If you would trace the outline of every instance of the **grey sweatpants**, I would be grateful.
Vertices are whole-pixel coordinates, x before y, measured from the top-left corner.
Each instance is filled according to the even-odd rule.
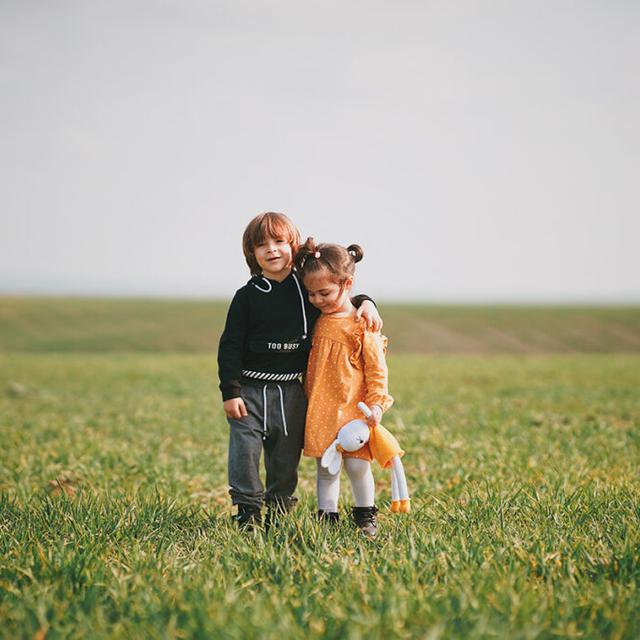
[[[263,502],[287,501],[294,493],[298,479],[297,470],[304,442],[304,431],[307,403],[302,384],[296,381],[287,383],[270,383],[255,385],[244,384],[240,393],[249,415],[239,420],[227,418],[230,428],[228,467],[230,493],[233,504],[245,504],[260,507]],[[266,474],[266,494],[259,473],[260,459],[263,449]]]

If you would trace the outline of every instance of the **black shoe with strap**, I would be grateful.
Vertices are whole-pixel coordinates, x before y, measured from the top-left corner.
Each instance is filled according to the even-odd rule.
[[[331,512],[323,510],[318,510],[317,515],[318,520],[324,523],[331,525],[335,525],[339,523],[339,512]]]
[[[369,507],[353,507],[352,510],[353,518],[356,524],[366,537],[373,538],[377,535],[377,520],[376,515],[378,511],[377,506],[371,506]]]

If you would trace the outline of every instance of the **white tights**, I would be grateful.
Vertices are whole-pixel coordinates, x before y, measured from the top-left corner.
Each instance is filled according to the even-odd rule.
[[[366,507],[373,506],[375,498],[375,485],[370,462],[359,458],[343,458],[344,466],[350,481],[356,507]],[[340,487],[340,472],[331,475],[326,468],[322,467],[318,457],[317,462],[317,485],[318,509],[329,512],[337,512]]]

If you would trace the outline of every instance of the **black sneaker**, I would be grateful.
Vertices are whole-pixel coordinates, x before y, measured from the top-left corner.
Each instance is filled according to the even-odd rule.
[[[279,497],[271,500],[266,503],[265,532],[269,530],[272,526],[277,526],[279,517],[284,514],[293,510],[298,502],[298,498],[294,496],[283,497],[285,498]]]
[[[237,524],[240,529],[247,531],[252,531],[256,527],[260,527],[262,523],[261,509],[254,505],[239,503],[237,506],[237,514],[231,516],[232,520]]]
[[[376,515],[378,511],[377,507],[372,506],[370,507],[353,507],[352,512],[353,518],[356,524],[365,536],[369,538],[374,538],[377,533],[377,520]]]
[[[272,509],[276,512],[287,513],[293,510],[298,502],[298,498],[295,496],[287,496],[285,497],[278,497],[272,498],[267,500],[266,504],[268,509]]]

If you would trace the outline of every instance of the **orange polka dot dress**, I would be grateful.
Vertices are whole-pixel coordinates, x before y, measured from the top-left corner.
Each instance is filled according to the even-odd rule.
[[[363,401],[369,406],[379,404],[385,412],[392,404],[394,399],[388,393],[388,372],[385,358],[387,339],[378,332],[367,330],[365,319],[356,320],[355,316],[345,317],[321,315],[315,326],[305,381],[308,404],[305,432],[304,455],[319,458],[335,439],[340,428],[350,421],[363,416],[357,406],[358,402]],[[342,456],[362,458],[371,461],[372,457],[368,444],[356,452],[344,452]]]

